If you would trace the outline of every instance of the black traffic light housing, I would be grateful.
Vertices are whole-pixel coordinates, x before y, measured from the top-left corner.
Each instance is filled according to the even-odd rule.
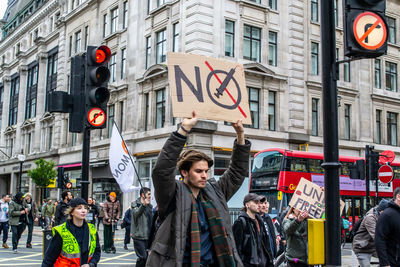
[[[349,167],[350,175],[350,179],[356,179],[365,180],[365,161],[363,160],[358,160],[353,163],[353,165]]]
[[[371,175],[370,180],[378,180],[378,172],[380,167],[379,160],[379,152],[371,151],[370,152],[369,168],[371,169]]]
[[[58,167],[57,172],[57,188],[64,189],[65,185],[64,180],[64,168],[62,167]]]
[[[101,46],[97,47],[93,46],[89,46],[86,53],[85,68],[85,106],[85,113],[84,124],[86,128],[93,129],[101,129],[106,127],[107,109],[107,104],[110,97],[110,93],[107,87],[110,76],[110,72],[107,64],[111,56],[111,50],[106,46]]]
[[[344,53],[347,57],[364,58],[372,58],[380,56],[386,53],[387,49],[387,25],[385,14],[386,6],[386,0],[343,0],[344,20]],[[364,14],[366,12],[371,12],[375,14],[379,18],[381,18],[384,24],[383,30],[386,34],[382,38],[383,43],[379,43],[378,48],[368,48],[361,46],[359,42],[356,39],[354,31],[354,24],[356,19],[360,14]],[[365,33],[372,25],[372,20],[370,24],[366,24],[364,29]],[[364,38],[365,43],[368,43],[368,37]],[[383,28],[379,24],[376,28]]]

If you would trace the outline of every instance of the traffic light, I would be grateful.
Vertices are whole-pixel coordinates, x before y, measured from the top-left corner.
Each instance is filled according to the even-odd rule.
[[[64,189],[65,184],[64,183],[64,168],[62,167],[58,167],[57,172],[57,187],[61,189]]]
[[[373,58],[385,54],[387,50],[387,26],[385,14],[386,4],[386,0],[343,0],[344,14],[344,26],[345,30],[344,39],[344,53],[347,57],[366,58]]]
[[[378,172],[380,167],[379,160],[379,152],[376,152],[371,150],[370,153],[369,167],[371,170],[371,175],[370,180],[378,180]]]
[[[110,74],[107,64],[111,56],[111,50],[106,46],[98,46],[100,47],[89,46],[86,53],[85,70],[85,113],[84,124],[86,128],[93,129],[100,129],[106,127],[107,105],[110,97],[110,93],[107,87]]]
[[[69,132],[81,133],[83,131],[84,123],[85,106],[84,105],[85,93],[84,74],[85,60],[83,55],[78,55],[71,58],[70,83],[70,93],[72,101],[71,106],[69,113]]]
[[[353,165],[349,167],[350,175],[350,179],[357,179],[364,180],[365,178],[365,161],[363,160],[356,160]]]

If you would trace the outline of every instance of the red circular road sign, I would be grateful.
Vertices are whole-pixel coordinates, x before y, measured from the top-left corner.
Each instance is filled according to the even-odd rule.
[[[395,153],[393,151],[387,150],[381,153],[380,154],[379,159],[379,163],[382,165],[387,164],[385,163],[389,162],[389,164],[393,162],[395,158]]]
[[[102,109],[98,108],[93,108],[88,112],[87,116],[88,122],[93,126],[98,127],[104,124],[106,120],[105,112]]]
[[[353,33],[356,40],[359,45],[366,49],[371,50],[375,50],[380,48],[386,42],[387,36],[387,29],[386,25],[384,21],[378,14],[371,12],[363,12],[357,16],[354,22],[353,27]]]
[[[393,177],[393,172],[392,168],[388,165],[384,165],[379,168],[378,173],[379,180],[383,183],[390,183],[392,181]]]

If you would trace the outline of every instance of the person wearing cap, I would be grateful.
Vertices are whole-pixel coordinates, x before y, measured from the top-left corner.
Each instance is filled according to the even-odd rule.
[[[101,252],[98,234],[95,225],[87,223],[85,219],[88,211],[88,204],[83,198],[75,198],[70,201],[68,209],[64,212],[68,215],[66,222],[52,228],[53,237],[45,253],[41,267],[61,267],[65,266],[88,267],[96,267],[98,262],[100,261]]]
[[[55,225],[59,225],[65,222],[67,218],[65,212],[68,208],[69,207],[69,203],[73,198],[73,197],[70,191],[63,191],[61,195],[62,200],[58,206],[55,202],[56,209],[55,214]]]
[[[277,250],[279,246],[280,238],[272,220],[268,213],[269,211],[269,205],[270,205],[266,198],[263,195],[259,202],[260,212],[260,217],[262,218],[263,222],[265,228],[267,233],[267,237],[270,244],[272,256],[274,260],[277,256]]]
[[[251,143],[244,138],[244,129],[241,120],[231,124],[236,134],[236,140],[233,147],[230,165],[218,181],[208,177],[208,173],[213,164],[213,160],[206,154],[197,150],[189,149],[181,153],[188,139],[188,135],[199,119],[193,110],[192,117],[183,119],[180,128],[171,134],[162,148],[152,173],[152,179],[154,187],[155,197],[158,207],[159,218],[161,223],[153,241],[147,261],[146,266],[161,266],[165,267],[174,266],[239,266],[243,266],[237,251],[232,232],[231,224],[227,202],[239,189],[248,173]],[[184,179],[175,179],[177,168]]]
[[[23,193],[18,191],[12,200],[9,205],[9,222],[11,226],[12,236],[12,245],[14,253],[18,253],[17,247],[22,234],[26,227],[27,219],[28,208],[23,201]]]
[[[358,230],[353,239],[352,248],[355,254],[361,267],[369,267],[370,265],[371,257],[377,257],[375,246],[375,231],[377,222],[380,215],[388,206],[389,201],[382,199],[377,207],[371,208],[367,213],[363,219]]]
[[[382,213],[379,217],[376,227],[375,234],[375,244],[380,266],[384,266],[399,267],[400,265],[400,187],[394,188],[393,199],[389,201],[388,206]]]
[[[116,249],[114,245],[114,236],[116,224],[120,217],[120,202],[117,200],[115,192],[111,192],[107,200],[104,204],[104,216],[103,220],[104,230],[104,251],[107,253],[116,253]]]
[[[38,210],[36,204],[32,199],[32,194],[30,193],[26,193],[24,196],[24,202],[28,208],[27,221],[28,230],[28,234],[26,243],[26,247],[28,248],[32,248],[31,242],[32,238],[34,223],[38,221]]]
[[[264,226],[264,222],[260,215],[260,201],[263,200],[265,201],[265,197],[252,193],[250,193],[245,196],[243,201],[244,207],[239,215],[238,219],[234,223],[232,227],[237,249],[244,266],[252,266],[256,267],[273,266],[273,258],[268,235]]]

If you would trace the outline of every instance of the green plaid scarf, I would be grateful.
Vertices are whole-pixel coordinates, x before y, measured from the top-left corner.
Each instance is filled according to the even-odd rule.
[[[215,255],[217,256],[218,265],[222,267],[230,267],[235,266],[235,262],[232,253],[231,247],[229,246],[226,231],[223,225],[222,220],[217,210],[213,204],[211,200],[205,198],[206,196],[200,192],[201,204],[206,214],[208,222],[215,251]],[[199,226],[198,214],[197,209],[197,203],[192,193],[191,196],[192,201],[191,232],[191,260],[192,266],[200,266],[201,256],[201,234]]]

